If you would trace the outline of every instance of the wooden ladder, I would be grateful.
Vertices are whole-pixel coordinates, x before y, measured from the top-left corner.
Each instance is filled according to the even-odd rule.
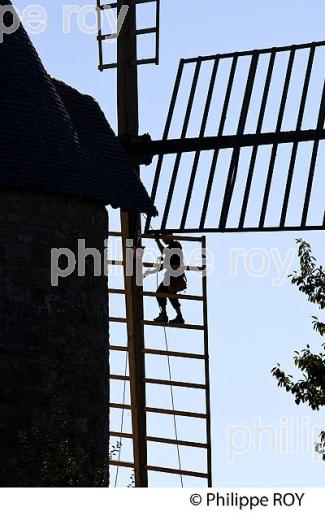
[[[173,446],[182,446],[204,450],[205,465],[206,471],[195,471],[184,468],[175,468],[151,465],[149,460],[145,468],[147,472],[159,472],[190,477],[194,477],[205,480],[208,487],[212,487],[211,436],[209,356],[208,345],[207,279],[206,274],[206,242],[205,237],[193,237],[184,236],[174,238],[183,242],[187,241],[198,242],[201,247],[201,253],[202,263],[199,268],[201,281],[201,294],[197,295],[179,294],[174,296],[156,292],[142,291],[142,298],[154,298],[158,295],[183,300],[200,302],[202,306],[202,324],[164,324],[145,319],[141,322],[144,327],[164,327],[170,329],[185,329],[201,331],[203,336],[201,351],[197,353],[157,348],[148,348],[144,345],[139,354],[144,356],[146,361],[150,356],[173,359],[178,358],[203,361],[204,371],[202,384],[187,381],[184,373],[184,380],[179,381],[164,379],[151,378],[146,375],[141,382],[148,392],[148,385],[160,385],[172,387],[179,387],[204,391],[205,409],[193,413],[190,408],[179,410],[168,408],[159,408],[149,407],[144,403],[143,412],[147,421],[148,414],[165,415],[191,418],[195,421],[204,421],[205,438],[203,443],[184,439],[176,439],[145,435],[146,446],[150,443],[163,444]],[[110,408],[131,411],[131,415],[138,404],[133,402],[131,394],[131,402],[127,404],[122,402],[110,402]],[[135,440],[132,432],[118,431],[110,431],[110,438]],[[134,462],[130,461],[116,460],[112,458],[109,465],[127,468],[135,469]],[[132,375],[110,374],[110,381],[122,381],[126,384],[130,384]],[[116,352],[125,352],[127,357],[129,350],[127,346],[110,345],[111,357]],[[109,319],[110,323],[120,323],[127,324],[127,319],[110,315]],[[109,294],[125,295],[125,289],[108,288]],[[198,266],[186,266],[188,278],[191,271],[198,271]],[[124,261],[109,260],[109,265],[124,265]],[[143,267],[153,267],[157,264],[143,263]],[[121,233],[109,233],[114,237],[120,237]],[[153,238],[152,235],[143,235],[143,238]],[[110,314],[114,311],[111,307]]]

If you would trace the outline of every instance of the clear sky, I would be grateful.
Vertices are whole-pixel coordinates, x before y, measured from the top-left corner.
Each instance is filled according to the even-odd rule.
[[[317,350],[322,341],[313,331],[310,317],[316,311],[286,279],[279,285],[273,284],[278,275],[272,254],[275,249],[283,260],[289,254],[288,274],[297,266],[296,255],[289,250],[295,247],[295,239],[302,236],[309,241],[320,263],[324,262],[324,238],[321,232],[301,233],[210,235],[207,243],[214,255],[214,273],[208,279],[211,370],[213,459],[214,484],[228,486],[323,486],[325,465],[314,457],[313,444],[321,427],[325,425],[324,412],[311,412],[307,406],[296,407],[291,397],[277,387],[269,372],[277,361],[292,374],[292,352],[309,343]],[[322,0],[294,0],[266,2],[255,0],[222,2],[215,0],[197,2],[192,0],[161,0],[161,66],[143,66],[139,75],[141,132],[149,132],[154,139],[161,137],[179,58],[248,49],[324,40],[324,6]],[[62,19],[63,0],[49,1],[39,0],[48,12],[48,29],[32,38],[49,73],[96,98],[101,105],[112,126],[116,129],[116,86],[114,72],[97,72],[97,36],[81,33],[73,17],[71,34],[63,34]],[[248,273],[239,260],[237,276],[230,276],[231,248],[263,250],[263,259],[271,258],[263,277],[255,277]],[[182,453],[183,462],[199,470],[198,462],[188,451]],[[154,172],[154,166],[143,170],[142,177],[149,189]],[[156,446],[154,456],[158,462],[166,461],[170,455]],[[179,346],[193,347],[194,336],[182,335]],[[199,311],[185,307],[187,317],[199,323]],[[162,475],[154,475],[151,485],[166,485],[166,478]],[[186,374],[177,373],[181,379],[198,375],[196,366]],[[16,0],[15,4],[20,10],[30,4],[27,0]],[[147,54],[151,53],[153,42],[148,40],[142,48]],[[181,433],[188,436],[193,426],[180,425]],[[151,337],[163,344],[162,331]],[[149,317],[154,317],[156,310],[152,305],[147,310]],[[255,256],[254,270],[259,268],[262,259]],[[70,4],[84,6],[88,2],[76,0]],[[158,431],[162,432],[167,426],[157,423]],[[253,432],[257,429],[268,427],[264,433]],[[286,445],[286,426],[288,422],[289,438]],[[178,338],[168,332],[171,343]],[[192,397],[183,396],[184,406]],[[179,486],[179,479],[174,479],[170,484]],[[241,449],[244,441],[248,444],[245,452]],[[235,441],[237,449],[231,447],[231,440]],[[174,365],[175,372],[182,369]],[[298,432],[296,440],[293,430]]]

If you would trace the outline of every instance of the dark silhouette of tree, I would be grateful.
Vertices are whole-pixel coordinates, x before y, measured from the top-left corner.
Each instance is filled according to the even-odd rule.
[[[31,487],[105,487],[108,468],[105,461],[100,467],[96,467],[94,474],[88,468],[87,460],[82,462],[79,454],[75,452],[74,446],[72,441],[74,433],[72,418],[51,387],[49,387],[49,406],[55,418],[55,434],[35,420],[28,430],[18,432],[21,449],[23,449],[26,463],[20,472],[21,485]]]
[[[302,372],[302,378],[297,381],[294,380],[293,376],[285,373],[281,368],[279,364],[272,369],[272,373],[278,382],[278,386],[283,388],[294,396],[296,404],[307,403],[314,410],[318,410],[325,405],[325,343],[321,345],[322,351],[314,355],[309,344],[301,352],[295,351],[294,362],[295,366]],[[298,238],[298,255],[300,262],[300,272],[295,271],[290,276],[293,284],[297,286],[302,293],[306,294],[309,301],[317,305],[321,310],[325,310],[325,272],[323,266],[316,266],[316,260],[312,255],[310,244]],[[313,327],[321,336],[325,336],[325,324],[315,316],[312,316],[313,322]],[[325,460],[325,431],[320,433],[320,443],[316,444],[316,450],[323,453],[323,460]]]

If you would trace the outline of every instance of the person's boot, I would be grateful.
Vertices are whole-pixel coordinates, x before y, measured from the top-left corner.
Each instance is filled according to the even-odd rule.
[[[168,317],[166,311],[161,311],[158,317],[153,320],[153,321],[163,323],[168,323]]]
[[[183,317],[181,312],[178,312],[176,317],[172,320],[169,321],[170,324],[185,324],[185,321]]]

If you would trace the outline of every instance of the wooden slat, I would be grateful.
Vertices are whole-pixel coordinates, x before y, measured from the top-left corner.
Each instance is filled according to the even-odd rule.
[[[142,266],[148,268],[157,268],[162,267],[162,271],[163,269],[163,264],[162,262],[156,263],[158,262],[144,262],[143,261]],[[198,265],[185,265],[184,268],[187,271],[192,271],[197,272],[202,271],[202,266]],[[108,265],[117,266],[124,266],[124,261],[120,260],[109,259],[107,262]]]
[[[149,413],[155,413],[165,415],[175,415],[179,416],[195,418],[200,419],[207,419],[207,414],[203,413],[198,413],[186,411],[174,410],[159,408],[149,407],[145,407],[145,411]]]
[[[308,178],[306,188],[303,210],[302,214],[301,227],[306,228],[306,224],[309,210],[309,207],[312,190],[317,160],[320,142],[319,140],[316,140],[313,145],[309,168]],[[324,82],[318,117],[317,128],[324,128],[325,106],[325,82]]]
[[[278,148],[278,144],[274,143],[272,147],[268,170],[265,184],[264,193],[261,211],[260,213],[259,226],[262,230],[264,228],[268,207],[275,166],[277,157]],[[288,98],[288,94],[291,82],[292,74],[296,53],[296,48],[292,48],[289,56],[283,88],[282,93],[279,111],[278,114],[275,133],[278,134],[281,130]]]
[[[205,362],[205,377],[206,389],[205,396],[206,400],[205,404],[207,415],[207,419],[205,423],[206,429],[207,451],[207,463],[208,483],[208,487],[212,487],[212,451],[211,428],[211,407],[210,384],[209,350],[208,323],[207,293],[207,278],[202,276],[202,293],[204,297],[203,308],[203,322],[205,326],[204,337],[204,352],[207,358]],[[206,248],[206,238],[204,237],[202,245],[202,249],[205,250]],[[206,256],[203,261],[206,262]]]
[[[119,351],[126,352],[128,351],[128,347],[120,346],[116,346],[110,345],[109,348],[109,350],[114,351]]]
[[[128,376],[121,375],[115,374],[110,374],[109,377],[109,379],[113,380],[126,381],[130,381],[130,377]]]
[[[151,292],[143,291],[143,293],[142,293],[144,297],[162,297],[166,298],[187,300],[196,301],[203,301],[203,297],[202,296],[194,295],[178,294]]]
[[[278,226],[266,226],[262,228],[254,226],[246,226],[241,229],[240,228],[240,232],[250,233],[255,232],[274,232],[297,231],[317,231],[325,229],[325,225],[324,223],[320,225],[307,225],[302,228],[300,225],[292,226],[286,225],[283,229]],[[215,233],[220,231],[220,229],[213,227],[206,227],[199,230],[208,233]],[[237,225],[237,227],[228,227],[224,230],[221,231],[224,233],[238,233],[239,229]],[[198,232],[198,228],[187,228],[186,233],[194,233]],[[169,228],[167,232],[174,232],[178,230],[175,228]],[[323,140],[325,140],[325,129],[324,134]]]
[[[111,408],[120,409],[131,410],[131,405],[116,403],[109,403],[109,407]]]
[[[156,379],[144,378],[144,382],[148,384],[154,384],[161,385],[174,386],[188,388],[205,390],[207,385],[194,383],[175,381],[171,380],[169,382],[168,380]]]
[[[179,241],[197,242],[202,243],[203,237],[193,237],[178,235],[174,235],[173,233],[173,239]],[[149,239],[161,238],[163,236],[168,236],[168,232],[163,234],[156,232],[153,229],[152,233],[145,233],[141,235],[142,238]]]
[[[181,138],[186,138],[191,117],[195,95],[197,89],[199,77],[200,77],[201,63],[200,57],[199,56],[194,67],[190,90],[187,102],[186,110],[183,122],[181,133]],[[166,195],[166,201],[163,213],[162,215],[161,226],[162,229],[166,228],[166,226],[168,219],[177,181],[178,174],[182,158],[182,154],[179,150],[175,158],[173,170],[169,182],[169,186]]]
[[[162,138],[164,142],[168,141],[170,130],[174,115],[175,109],[176,104],[178,99],[180,87],[182,81],[184,66],[184,60],[180,59],[179,65],[174,86],[170,104],[169,107],[165,125]],[[151,198],[154,204],[156,200],[157,191],[158,187],[164,159],[164,155],[159,155],[156,170],[155,176],[153,182],[151,193]],[[148,238],[155,238],[150,236],[148,232],[150,228],[151,217],[149,216],[146,222],[145,230],[148,235]],[[144,233],[143,238],[147,238]],[[159,236],[158,232],[155,236]]]
[[[275,48],[277,52],[287,52],[293,49],[293,48],[297,50],[307,49],[314,44],[316,47],[320,47],[325,46],[325,40],[321,41],[301,44],[288,45],[280,47],[271,47],[257,50],[260,54],[267,54],[271,53]],[[251,50],[247,50],[239,52],[231,53],[225,53],[221,54],[213,55],[200,56],[201,61],[208,61],[217,57],[221,59],[225,59],[233,57],[234,55],[241,56],[250,56],[256,49]],[[184,63],[195,63],[198,58],[194,57],[193,58],[189,58],[183,59]]]
[[[124,296],[125,292],[125,289],[108,288],[108,293],[111,294],[123,294]]]
[[[214,93],[216,80],[219,67],[219,59],[215,58],[213,67],[212,67],[209,85],[202,119],[199,134],[199,138],[203,138],[205,134],[208,119],[211,107],[212,98]],[[185,228],[190,206],[194,187],[201,156],[201,152],[200,150],[195,153],[193,161],[191,174],[189,180],[187,188],[187,192],[180,225],[180,230]]]
[[[136,32],[137,35],[142,35],[155,33],[157,32],[157,28],[155,27],[149,27],[151,28],[147,28],[137,29]]]
[[[267,72],[264,85],[263,94],[260,107],[256,131],[256,135],[260,135],[262,130],[265,117],[265,115],[270,89],[274,68],[275,61],[276,57],[276,50],[273,50],[270,56]],[[253,179],[259,148],[256,144],[253,148],[250,160],[244,195],[242,205],[240,217],[239,228],[241,229],[244,227],[246,216],[248,204],[250,196]]]
[[[163,323],[147,320],[143,320],[144,325],[169,327],[172,328],[190,329],[197,330],[204,330],[204,326],[203,325],[183,324],[179,324]]]
[[[174,357],[178,357],[192,359],[204,360],[207,359],[207,356],[203,354],[187,353],[172,351],[153,349],[142,349],[142,352],[148,355],[160,355]]]
[[[109,231],[108,234],[108,236],[117,237],[122,237],[122,233],[120,232]]]
[[[134,468],[134,463],[123,461],[119,461],[111,459],[110,461],[109,459],[109,465],[111,465],[121,467]]]
[[[183,470],[182,469],[180,470],[172,468],[168,468],[156,466],[149,466],[148,464],[147,469],[148,471],[159,472],[168,473],[178,475],[188,476],[200,478],[204,479],[208,479],[208,474],[199,472]]]
[[[191,447],[195,448],[206,449],[208,444],[202,443],[191,441],[180,440],[164,438],[151,436],[146,436],[146,441],[165,444],[176,445]],[[129,439],[133,439],[133,433],[120,432],[110,431],[109,434],[110,437],[124,438]]]
[[[115,323],[126,323],[127,321],[127,319],[126,318],[114,317],[109,317],[109,321]]]
[[[238,56],[235,54],[232,58],[231,68],[230,69],[227,84],[219,125],[218,132],[218,137],[222,137],[227,118],[231,96],[232,91],[237,68],[238,60]],[[200,227],[204,229],[208,209],[210,204],[210,200],[215,176],[215,172],[218,164],[219,158],[219,151],[218,147],[215,147],[210,168],[209,175],[207,180],[206,191],[202,208],[200,223]],[[203,140],[201,137],[201,141]]]
[[[133,434],[132,433],[120,432],[110,431],[109,434],[109,436],[114,437],[118,437],[131,439],[133,438]]]
[[[123,266],[124,264],[125,263],[121,260],[118,260],[108,259],[107,262],[108,265],[114,265]]]
[[[153,442],[167,444],[185,446],[189,447],[206,449],[207,448],[207,444],[205,443],[201,443],[189,441],[180,440],[163,438],[157,437],[147,436],[146,439],[149,442]]]

